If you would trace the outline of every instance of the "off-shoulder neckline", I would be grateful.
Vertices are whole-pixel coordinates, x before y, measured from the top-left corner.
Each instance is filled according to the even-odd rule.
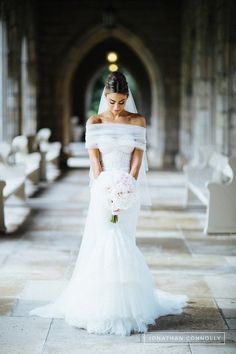
[[[96,126],[100,125],[98,126],[106,125],[106,126],[110,125],[115,126],[113,125],[129,126],[139,128],[146,129],[146,127],[141,126],[132,124],[120,123],[93,123],[89,124],[91,123],[87,124],[86,123],[86,127],[91,126]]]

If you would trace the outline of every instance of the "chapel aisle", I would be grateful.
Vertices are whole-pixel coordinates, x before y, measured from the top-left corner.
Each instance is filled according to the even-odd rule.
[[[0,260],[1,264],[0,285],[0,353],[7,354],[49,354],[91,353],[95,351],[99,353],[168,353],[172,354],[222,353],[222,346],[182,344],[143,344],[139,334],[134,334],[128,337],[108,336],[89,334],[84,330],[69,326],[63,319],[50,319],[27,316],[30,309],[48,302],[57,296],[70,277],[78,253],[89,200],[88,170],[71,170],[36,196],[30,199],[31,213],[24,224],[16,234],[0,237]],[[224,353],[234,353],[236,349],[232,341],[235,337],[236,309],[236,299],[235,250],[236,236],[205,236],[202,231],[205,218],[205,209],[201,207],[183,209],[184,189],[184,179],[181,172],[160,171],[149,173],[149,181],[152,189],[153,205],[152,210],[142,210],[138,224],[137,243],[144,255],[147,263],[151,270],[157,287],[170,292],[187,294],[191,301],[182,314],[162,317],[158,319],[155,326],[150,326],[150,331],[197,330],[209,330],[226,331],[229,343],[224,348]]]

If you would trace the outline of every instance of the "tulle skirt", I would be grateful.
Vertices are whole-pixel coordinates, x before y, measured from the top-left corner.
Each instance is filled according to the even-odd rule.
[[[43,306],[34,308],[29,314],[44,317],[64,318],[66,322],[70,325],[86,329],[89,333],[104,334],[113,334],[125,336],[129,335],[133,332],[143,333],[148,331],[148,324],[154,324],[157,318],[164,315],[181,313],[188,299],[186,295],[169,293],[156,288],[150,271],[141,252],[136,244],[135,236],[137,221],[140,210],[140,203],[138,202],[132,207],[120,212],[117,223],[110,222],[111,212],[102,205],[102,190],[99,181],[95,180],[90,192],[90,200],[81,246],[71,278],[62,293],[53,301]]]

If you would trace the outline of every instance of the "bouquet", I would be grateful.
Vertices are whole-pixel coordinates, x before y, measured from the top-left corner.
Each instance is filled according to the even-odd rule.
[[[110,221],[115,224],[118,220],[118,216],[120,211],[130,208],[137,199],[138,195],[137,193],[136,182],[135,178],[127,172],[119,171],[106,171],[103,175],[103,179],[105,176],[104,187],[104,197],[105,207],[111,210],[111,217]]]

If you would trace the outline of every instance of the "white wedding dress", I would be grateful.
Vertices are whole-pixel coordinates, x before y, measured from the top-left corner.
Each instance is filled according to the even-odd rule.
[[[43,317],[50,317],[63,318],[70,325],[85,329],[90,333],[105,334],[130,335],[132,331],[147,332],[149,324],[155,324],[155,319],[164,315],[181,313],[188,299],[186,295],[169,293],[156,288],[150,271],[142,254],[136,244],[135,233],[141,202],[130,208],[121,212],[117,223],[110,223],[111,212],[103,207],[99,178],[93,179],[90,172],[91,182],[90,201],[80,250],[73,273],[66,287],[59,297],[52,302],[44,306],[38,307],[30,311],[30,315],[37,315]],[[103,124],[91,124],[87,129],[87,147],[95,147],[99,149],[104,173],[107,171],[116,170],[129,172],[132,151],[137,147],[145,150],[145,128],[123,124],[101,123]],[[139,179],[136,188],[140,188]]]

